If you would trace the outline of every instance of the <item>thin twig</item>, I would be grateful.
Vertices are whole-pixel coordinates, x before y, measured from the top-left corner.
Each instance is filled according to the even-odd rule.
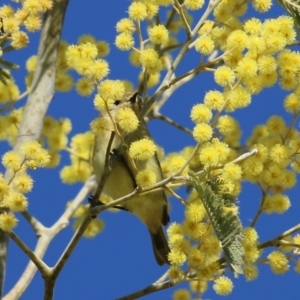
[[[172,76],[178,66],[189,49],[189,46],[191,42],[197,34],[199,30],[202,25],[213,11],[214,9],[218,4],[221,0],[210,0],[210,1],[206,10],[194,28],[191,33],[191,39],[187,40],[180,51],[179,52],[172,65],[168,70],[168,71],[159,87],[158,87],[153,95],[149,100],[143,109],[140,116],[144,116],[148,110],[153,104],[158,96],[160,96],[164,91],[170,87],[169,83]]]
[[[288,236],[295,232],[300,230],[300,223],[287,230],[281,234],[274,238],[270,240],[260,244],[258,247],[260,249],[268,247],[278,246],[278,241],[279,241],[287,236]]]
[[[192,135],[192,131],[189,129],[177,123],[171,119],[166,116],[165,116],[160,113],[153,112],[153,118],[159,119],[184,132],[190,135]]]
[[[186,204],[185,200],[172,190],[169,186],[165,186],[165,189],[170,193],[184,205],[186,205]]]
[[[269,188],[265,191],[261,188],[262,194],[262,198],[259,205],[258,209],[254,217],[252,223],[251,221],[250,227],[253,227],[254,228],[260,216],[263,211],[263,208],[267,194],[268,194]]]
[[[74,199],[68,206],[64,212],[54,224],[49,228],[45,228],[42,233],[38,240],[37,244],[35,248],[34,253],[37,257],[42,258],[44,255],[50,243],[57,234],[69,224],[69,220],[79,206],[96,187],[96,180],[93,174],[87,181],[81,189]],[[9,292],[2,300],[8,300],[19,299],[31,281],[37,269],[31,260],[29,262],[20,278],[13,288]]]
[[[77,153],[72,148],[68,147],[64,147],[63,150],[67,152],[72,155],[73,155],[79,159],[80,160],[90,163],[90,160],[85,158],[81,156]]]
[[[249,157],[254,155],[259,151],[255,148],[249,152],[247,152],[239,156],[239,157],[228,163],[225,165],[233,164],[241,161],[244,160]]]
[[[37,256],[34,253],[17,235],[13,232],[7,232],[7,233],[10,237],[30,259],[35,265],[38,268],[42,275],[49,274],[50,268]]]
[[[137,299],[143,296],[159,291],[172,287],[175,284],[171,281],[165,281],[167,282],[160,283],[156,283],[152,284],[147,287],[143,289],[133,293],[124,297],[118,298],[115,300],[132,300]]]
[[[178,0],[175,0],[175,3],[174,8],[178,11],[180,16],[181,16],[182,21],[186,31],[188,38],[189,40],[192,36],[192,34],[191,29],[188,23],[183,10],[181,5],[179,4]]]
[[[33,229],[36,235],[36,236],[40,236],[45,229],[45,228],[41,222],[39,221],[27,211],[22,212],[22,214],[24,217],[26,219]]]

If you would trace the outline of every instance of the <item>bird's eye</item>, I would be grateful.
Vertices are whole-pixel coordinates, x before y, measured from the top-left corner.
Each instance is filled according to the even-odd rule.
[[[115,106],[117,106],[122,102],[120,100],[116,100],[114,103]]]

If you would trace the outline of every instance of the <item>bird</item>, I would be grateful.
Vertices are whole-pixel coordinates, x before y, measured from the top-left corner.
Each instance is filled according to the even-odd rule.
[[[116,127],[111,125],[109,130],[101,131],[95,134],[93,156],[93,167],[98,181],[100,181],[107,163],[107,159],[113,156],[115,160],[112,166],[112,169],[104,185],[103,191],[115,200],[132,192],[137,188],[134,171],[132,165],[129,161],[129,157],[119,150],[124,142],[129,146],[133,142],[145,138],[152,138],[143,119],[139,120],[139,124],[136,130],[126,134],[117,126],[118,132],[124,135],[123,141],[116,132]],[[169,221],[168,207],[166,193],[162,190],[155,190],[157,191],[136,196],[124,203],[122,209],[127,211],[138,217],[147,227],[151,238],[155,259],[159,265],[169,264],[168,257],[170,250],[163,229],[163,225],[166,226]],[[100,120],[105,120],[111,124],[113,118],[115,123],[116,114],[122,108],[128,107],[132,109],[137,116],[141,110],[141,99],[137,92],[132,93],[126,92],[121,99],[115,101],[108,111],[103,112],[100,116]],[[146,160],[141,160],[133,159],[137,172],[143,170],[147,169],[155,172],[157,179],[162,180],[163,176],[160,164],[156,153],[154,156]]]

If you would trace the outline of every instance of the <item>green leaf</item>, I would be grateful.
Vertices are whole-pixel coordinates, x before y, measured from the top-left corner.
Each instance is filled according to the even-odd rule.
[[[243,274],[243,260],[244,250],[240,241],[243,236],[242,231],[243,228],[240,220],[236,215],[231,212],[228,212],[223,208],[232,206],[236,204],[236,198],[228,194],[221,193],[220,190],[221,181],[217,180],[209,182],[204,182],[202,178],[197,178],[191,171],[189,174],[191,183],[198,193],[213,227],[218,238],[222,246],[225,258],[236,277],[239,274]]]
[[[19,69],[19,66],[15,64],[8,61],[4,60],[0,58],[0,65],[2,65],[6,67],[6,68],[13,69]]]
[[[6,85],[7,84],[7,80],[11,79],[10,75],[1,68],[0,69],[0,81],[4,84]]]
[[[6,47],[3,47],[2,51],[3,49],[3,53],[12,52],[10,51],[17,50],[15,48],[10,45]]]

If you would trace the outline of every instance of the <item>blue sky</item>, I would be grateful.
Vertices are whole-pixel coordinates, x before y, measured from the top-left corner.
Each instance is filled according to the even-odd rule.
[[[82,239],[57,280],[54,299],[115,299],[143,288],[155,281],[166,271],[167,267],[159,267],[155,262],[147,230],[138,219],[125,212],[114,213],[104,212],[101,217],[105,222],[105,230],[94,239]],[[89,33],[110,43],[111,51],[107,59],[110,65],[110,79],[128,79],[136,84],[139,70],[128,63],[128,52],[121,52],[113,45],[116,33],[115,25],[119,19],[127,16],[126,12],[130,1],[123,0],[107,1],[88,0],[90,1],[70,1],[62,38],[71,44],[76,42],[80,35]],[[81,184],[63,185],[59,178],[59,171],[64,164],[69,164],[69,157],[64,152],[61,165],[53,170],[38,170],[32,174],[35,181],[34,191],[29,194],[29,211],[48,227],[60,216],[66,205],[79,191]],[[298,275],[292,270],[281,276],[274,276],[267,265],[261,265],[258,279],[247,284],[243,276],[236,279],[230,274],[235,286],[229,299],[297,299],[291,287],[297,286],[299,279]],[[233,114],[240,121],[243,134],[242,141],[246,140],[255,125],[264,123],[271,114],[283,115],[288,125],[291,121],[291,117],[283,111],[283,99],[286,93],[275,87],[253,97],[251,106]],[[202,74],[187,85],[175,92],[171,100],[162,111],[166,115],[192,129],[192,123],[189,118],[190,110],[193,104],[200,103],[208,90],[218,88],[213,81],[212,74]],[[93,97],[81,98],[73,91],[67,94],[57,93],[47,113],[61,119],[67,117],[71,119],[73,124],[72,135],[89,130],[89,124],[98,115],[93,106]],[[292,209],[284,215],[262,216],[257,225],[261,241],[268,240],[298,223],[300,206],[296,189],[287,192],[292,200]],[[179,150],[184,146],[196,144],[191,138],[166,124],[156,120],[149,125],[154,138],[158,144],[164,147],[166,153]],[[10,290],[25,268],[28,259],[11,240],[10,244],[5,289],[5,294]],[[246,183],[239,198],[241,216],[244,226],[248,226],[258,206],[261,195],[257,187]],[[37,52],[38,35],[32,35],[31,43],[27,49],[9,54],[8,59],[20,65],[20,70],[13,73],[22,91],[24,90],[25,59]],[[72,228],[68,227],[53,240],[45,256],[45,262],[51,266],[55,264],[73,234]],[[38,272],[21,299],[42,299],[43,291],[43,280]],[[15,232],[33,249],[36,242],[34,234],[20,214],[20,223]],[[171,199],[172,210],[170,213],[171,221],[180,221],[183,217],[182,207],[175,200]],[[175,287],[145,297],[145,299],[171,299],[171,295],[179,287]],[[197,59],[197,53],[191,53],[184,59],[184,66],[179,68],[179,73],[190,68]],[[262,19],[284,13],[276,2],[270,14],[260,14],[255,16]],[[210,288],[203,299],[221,299]],[[0,146],[1,154],[10,148],[3,142]],[[199,11],[194,18],[201,16]]]

